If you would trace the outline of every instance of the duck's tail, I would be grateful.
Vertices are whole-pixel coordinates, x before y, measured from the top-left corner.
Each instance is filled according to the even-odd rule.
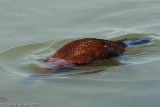
[[[131,47],[141,45],[147,44],[151,42],[151,38],[145,37],[142,37],[138,38],[134,38],[126,39],[128,38],[120,40],[118,40],[126,44],[128,46],[126,47]]]

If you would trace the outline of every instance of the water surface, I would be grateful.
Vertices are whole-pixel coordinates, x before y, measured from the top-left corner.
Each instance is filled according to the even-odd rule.
[[[0,3],[0,38],[0,95],[1,97],[0,104],[4,103],[3,99],[10,104],[16,103],[21,104],[36,104],[40,107],[121,107],[160,107],[160,101],[159,103],[160,96],[159,92],[160,88],[160,71],[159,73],[160,65],[160,44],[159,46],[160,38],[160,10],[160,0],[111,0],[113,1],[105,0],[58,0],[13,0],[1,0]],[[54,75],[39,79],[29,84],[24,84],[23,80],[31,75],[35,73],[35,68],[42,63],[44,59],[52,54],[63,45],[71,41],[85,37],[90,38],[96,38],[114,40],[120,40],[125,38],[148,37],[152,39],[151,43],[144,45],[127,48],[123,56],[114,59],[104,63],[94,64],[78,67],[71,71]]]

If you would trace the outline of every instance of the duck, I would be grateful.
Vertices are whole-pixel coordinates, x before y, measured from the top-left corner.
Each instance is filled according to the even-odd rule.
[[[42,66],[39,66],[36,71],[41,74],[52,73],[60,71],[63,69],[64,70],[73,66],[81,66],[94,63],[101,62],[108,60],[121,55],[125,52],[125,49],[127,46],[128,45],[123,42],[125,41],[117,41],[100,39],[92,38],[82,38],[84,39],[80,39],[72,41],[63,46],[54,53],[49,57],[45,59]]]

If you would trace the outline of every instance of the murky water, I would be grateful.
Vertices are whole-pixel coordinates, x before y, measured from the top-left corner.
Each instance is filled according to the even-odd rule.
[[[111,0],[113,1],[105,0],[66,0],[68,1],[62,0],[25,0],[0,0],[0,7],[0,54],[0,106],[8,106],[10,104],[28,104],[40,107],[152,107],[150,106],[159,107],[160,105],[160,96],[159,92],[160,88],[160,54],[159,56],[160,50],[160,18],[160,0]],[[152,39],[151,43],[144,45],[127,48],[123,56],[100,64],[93,64],[75,68],[74,70],[42,78],[35,81],[31,81],[31,84],[25,84],[23,81],[31,75],[35,73],[35,68],[42,63],[44,59],[52,54],[63,45],[73,40],[86,37],[89,38],[96,38],[118,40],[126,38],[143,37],[147,37]]]

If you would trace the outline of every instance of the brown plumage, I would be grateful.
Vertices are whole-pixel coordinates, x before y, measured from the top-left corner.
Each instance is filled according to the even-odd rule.
[[[65,45],[54,53],[51,57],[46,59],[44,63],[44,66],[39,67],[38,70],[39,73],[49,73],[57,71],[61,68],[68,64],[81,65],[90,64],[90,63],[102,61],[108,59],[121,55],[125,50],[126,44],[120,41],[112,41],[100,39],[90,38],[83,38],[85,39],[81,39],[73,41]]]

